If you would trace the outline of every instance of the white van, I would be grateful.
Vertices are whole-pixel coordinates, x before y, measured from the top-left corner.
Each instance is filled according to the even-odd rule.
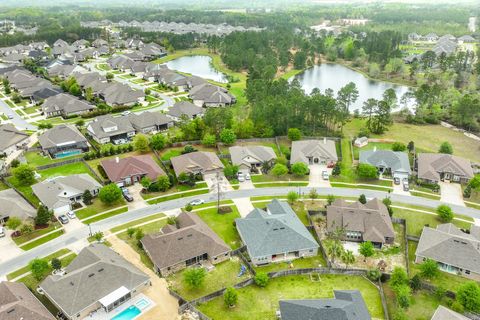
[[[0,238],[3,237],[5,237],[6,233],[5,235],[5,228],[1,226],[0,227]]]

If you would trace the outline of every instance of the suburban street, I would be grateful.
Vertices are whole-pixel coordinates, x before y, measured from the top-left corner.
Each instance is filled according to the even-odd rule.
[[[207,202],[211,202],[216,201],[217,197],[215,193],[209,193],[190,197],[176,199],[134,210],[106,219],[90,225],[92,233],[100,231],[104,232],[116,226],[124,224],[157,213],[171,211],[174,209],[181,208],[193,199],[201,199]],[[45,244],[35,248],[0,264],[0,276],[3,276],[26,265],[34,258],[46,256],[63,248],[71,246],[80,241],[84,241],[89,235],[89,227],[85,225],[80,228],[67,233]],[[316,188],[319,195],[323,196],[330,195],[345,197],[357,197],[361,194],[365,194],[367,198],[372,198],[376,197],[382,199],[389,196],[393,202],[411,205],[415,205],[432,208],[438,207],[442,202],[425,198],[413,196],[394,194],[381,191],[362,189],[340,188],[323,188]],[[282,196],[291,191],[295,191],[305,195],[309,193],[311,187],[270,187],[272,188],[241,189],[222,193],[222,200],[254,197],[257,196]],[[460,214],[474,218],[480,219],[480,211],[472,208],[449,204],[456,214]]]
[[[29,123],[25,120],[13,110],[4,101],[0,100],[0,112],[1,112],[8,116],[11,115],[14,117],[12,119],[8,119],[19,129],[24,130],[28,130],[32,131],[37,129],[37,127]]]

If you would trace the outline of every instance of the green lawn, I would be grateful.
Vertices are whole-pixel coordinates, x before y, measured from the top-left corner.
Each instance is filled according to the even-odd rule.
[[[308,182],[286,182],[284,183],[280,182],[276,183],[272,182],[273,183],[254,183],[254,185],[256,188],[260,188],[279,187],[297,187],[308,186]]]
[[[438,152],[439,147],[442,142],[447,141],[452,144],[455,155],[461,156],[476,162],[480,162],[480,142],[465,136],[462,132],[458,132],[440,125],[416,125],[396,122],[382,135],[371,135],[371,138],[380,138],[389,139],[407,144],[411,141],[414,141],[416,148],[426,152]],[[346,124],[343,130],[346,137],[353,137],[357,135],[360,129],[365,126],[365,120],[361,119],[351,119],[353,120]]]
[[[232,257],[232,259],[215,265],[215,269],[208,272],[203,283],[200,288],[193,289],[184,283],[184,276],[186,269],[169,276],[167,278],[172,290],[180,294],[184,298],[188,300],[192,300],[206,295],[226,287],[228,287],[245,280],[251,276],[248,271],[242,276],[238,278],[242,263],[238,257]]]
[[[376,148],[378,150],[392,150],[392,143],[371,142],[370,142],[365,146],[361,148],[359,148],[354,146],[353,148],[354,156],[355,159],[359,159],[359,155],[360,151],[363,151],[372,150]]]
[[[458,289],[458,287],[466,282],[470,281],[472,280],[457,275],[445,272],[440,272],[438,276],[432,279],[422,279],[426,282],[436,286],[440,286],[446,289],[450,290],[454,292]],[[415,254],[417,247],[418,243],[413,241],[408,241],[409,253],[409,259],[410,277],[420,272],[419,264],[414,263],[415,259]]]
[[[28,265],[8,274],[7,276],[7,280],[11,280],[16,278],[30,271],[30,269]],[[62,249],[41,259],[49,260],[50,262],[53,258],[57,258],[65,255],[70,253],[74,254],[68,249]]]
[[[89,218],[82,221],[83,222],[87,224],[94,223],[111,217],[124,213],[128,211],[128,206],[127,208],[126,206],[121,208],[107,212],[107,213],[92,217],[93,218]]]
[[[433,228],[442,223],[438,218],[436,214],[431,215],[424,213],[406,209],[393,208],[394,212],[393,217],[407,219],[407,235],[420,236],[424,226],[428,225]],[[461,228],[469,229],[471,224],[466,222],[455,220],[451,222]],[[424,208],[422,210],[428,211],[430,209]]]
[[[262,174],[260,175],[253,175],[252,174],[251,179],[253,183],[264,182],[285,181],[306,181],[310,180],[308,175],[301,177],[300,177],[290,174],[278,177],[270,174]]]
[[[193,187],[189,185],[183,184],[179,184],[171,188],[164,192],[153,192],[143,193],[141,194],[142,198],[147,200],[150,199],[168,195],[174,193],[190,191],[208,188],[207,183],[202,181],[197,183]]]
[[[48,156],[45,156],[39,152],[30,151],[25,153],[25,157],[28,163],[32,166],[36,167],[60,162],[67,160],[65,159],[52,159]],[[68,157],[69,160],[74,158],[78,158],[83,156],[81,155],[75,155],[77,156]]]
[[[322,255],[318,254],[319,255],[311,257],[295,259],[289,263],[285,262],[273,263],[263,266],[255,267],[256,272],[263,272],[267,273],[281,271],[283,270],[294,269],[313,268],[326,267],[326,262]]]
[[[54,222],[56,223],[52,223],[46,228],[42,229],[38,229],[29,234],[21,235],[22,236],[12,238],[14,242],[18,245],[20,245],[24,243],[32,240],[48,233],[57,229],[61,229],[61,224],[58,222]]]
[[[164,202],[170,200],[198,195],[207,193],[210,191],[207,189],[201,189],[199,190],[194,190],[181,193],[174,194],[161,197],[161,198],[152,199],[147,201],[150,204],[156,204],[162,202]]]
[[[146,223],[150,221],[166,217],[165,214],[161,213],[157,213],[144,218],[138,219],[118,226],[111,229],[109,230],[113,233],[120,231],[125,230],[129,228],[134,227],[143,223]]]
[[[75,174],[81,174],[85,173],[90,175],[93,177],[92,173],[90,171],[87,167],[83,162],[79,162],[77,163],[73,163],[64,165],[57,167],[51,168],[37,172],[41,175],[41,179],[44,180],[48,178],[52,178],[60,176],[67,176]]]
[[[342,290],[360,290],[372,317],[380,319],[384,319],[383,310],[379,293],[377,288],[370,282],[362,277],[354,276],[328,275],[322,275],[319,282],[313,282],[307,274],[300,276],[290,276],[273,279],[272,278],[266,288],[260,288],[254,285],[238,290],[238,301],[235,308],[229,308],[225,306],[222,296],[201,305],[197,308],[209,317],[214,320],[226,319],[233,320],[247,319],[252,320],[272,320],[277,319],[275,312],[279,307],[279,300],[286,299],[302,299],[333,298],[333,289]]]
[[[43,237],[24,245],[20,246],[20,248],[26,251],[30,250],[56,238],[59,237],[65,233],[64,229],[59,229],[53,233]]]
[[[195,212],[212,230],[224,240],[227,245],[228,245],[233,249],[239,248],[241,245],[241,241],[237,231],[234,225],[234,220],[241,217],[236,206],[229,206],[232,208],[232,212],[224,214],[218,214],[216,208],[202,210]]]
[[[76,211],[75,213],[78,219],[82,220],[94,215],[110,210],[120,207],[125,206],[126,202],[122,199],[116,203],[111,205],[104,204],[104,203],[97,198],[93,199],[93,200],[92,204],[82,209]]]
[[[170,160],[172,158],[181,155],[183,150],[184,150],[184,147],[171,147],[163,150],[160,154],[161,159],[164,161]],[[211,148],[200,145],[193,145],[193,147],[199,151],[205,151],[214,152],[218,151],[214,148]]]
[[[411,304],[409,308],[405,312],[407,319],[415,320],[430,319],[434,315],[435,311],[440,304],[440,301],[435,298],[433,294],[427,291],[421,290],[412,295]],[[395,295],[394,293],[388,284],[384,284],[383,287],[385,296],[386,296],[388,312],[391,319],[393,319],[393,317],[399,308],[398,307],[396,301]]]
[[[38,111],[38,107],[34,106],[30,107],[28,107],[23,109],[23,111],[27,114],[32,114],[37,112]]]

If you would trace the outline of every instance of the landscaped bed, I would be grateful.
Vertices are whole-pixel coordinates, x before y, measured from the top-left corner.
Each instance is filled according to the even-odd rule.
[[[172,290],[180,294],[184,298],[188,300],[192,300],[206,295],[226,287],[230,287],[251,277],[248,271],[238,278],[241,268],[242,262],[238,257],[234,256],[231,259],[215,265],[215,268],[211,271],[207,272],[207,276],[205,277],[204,282],[199,288],[190,288],[184,281],[184,276],[186,269],[171,275],[167,277],[168,283]]]
[[[384,319],[383,310],[378,289],[370,282],[363,277],[355,276],[331,275],[320,275],[320,281],[312,281],[309,275],[300,275],[298,276],[289,276],[271,279],[267,287],[263,288],[253,285],[238,290],[238,302],[234,308],[229,308],[225,306],[223,297],[216,298],[197,307],[209,317],[213,319],[221,319],[238,320],[242,319],[257,320],[277,319],[276,312],[279,307],[279,300],[292,299],[308,299],[333,298],[333,290],[360,290],[361,293],[366,303],[372,318]]]

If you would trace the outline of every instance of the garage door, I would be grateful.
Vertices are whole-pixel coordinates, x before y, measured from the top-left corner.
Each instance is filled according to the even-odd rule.
[[[402,182],[404,178],[407,178],[407,180],[409,176],[407,175],[409,174],[404,173],[400,173],[396,172],[395,174],[394,172],[394,178],[399,178]]]

